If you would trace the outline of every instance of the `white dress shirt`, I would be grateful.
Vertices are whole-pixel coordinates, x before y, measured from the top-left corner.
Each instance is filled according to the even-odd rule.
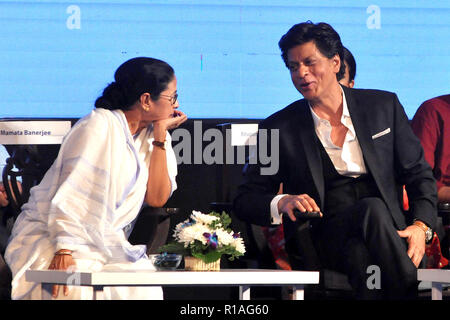
[[[341,88],[343,99],[343,110],[341,118],[341,123],[348,129],[345,138],[344,142],[342,147],[336,146],[331,139],[331,125],[329,121],[321,118],[316,114],[310,105],[310,109],[314,123],[315,131],[331,160],[338,173],[345,176],[356,177],[367,172],[364,162],[363,156],[355,131],[350,115],[343,90]],[[278,211],[278,201],[287,194],[282,194],[274,197],[270,205],[272,224],[278,224],[282,223],[282,215]]]

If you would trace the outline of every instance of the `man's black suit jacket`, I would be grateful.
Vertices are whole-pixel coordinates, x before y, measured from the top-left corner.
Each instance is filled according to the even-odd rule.
[[[363,155],[366,166],[370,171],[389,210],[394,224],[400,231],[407,226],[408,220],[419,219],[434,228],[437,215],[436,205],[437,201],[436,187],[431,168],[424,159],[421,143],[411,130],[408,119],[396,95],[392,93],[378,90],[352,89],[343,87],[348,108]],[[244,170],[244,182],[239,188],[234,203],[234,211],[240,218],[253,224],[264,225],[271,225],[270,203],[279,189],[279,184],[283,182],[283,194],[307,194],[314,198],[319,207],[323,208],[325,194],[321,160],[313,120],[307,101],[303,99],[293,103],[262,121],[258,129],[279,129],[279,141],[270,143],[279,143],[279,171],[273,175],[260,175],[261,164],[247,164]],[[294,224],[286,216],[283,220],[285,236],[290,237],[296,230]],[[406,214],[402,208],[402,185],[406,185],[410,209]],[[267,150],[272,150],[270,145]]]

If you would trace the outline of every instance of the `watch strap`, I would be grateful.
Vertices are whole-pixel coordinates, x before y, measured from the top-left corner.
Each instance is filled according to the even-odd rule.
[[[163,142],[154,140],[153,142],[152,140],[152,145],[160,148],[164,150],[165,150],[165,146],[166,144],[164,140]]]
[[[431,228],[430,228],[423,222],[419,220],[414,220],[413,225],[417,226],[423,230],[425,232],[426,242],[429,242],[432,238],[432,232]]]

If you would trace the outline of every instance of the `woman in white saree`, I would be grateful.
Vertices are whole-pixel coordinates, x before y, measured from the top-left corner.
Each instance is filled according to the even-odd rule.
[[[177,83],[173,69],[165,62],[151,58],[134,58],[122,64],[114,74],[115,81],[108,85],[95,103],[96,108],[88,115],[78,121],[64,139],[58,157],[39,185],[31,189],[29,201],[24,206],[14,226],[5,257],[13,275],[12,299],[41,299],[41,286],[25,281],[25,271],[29,269],[90,270],[94,271],[111,268],[120,268],[128,270],[154,269],[147,256],[145,246],[133,246],[128,241],[123,229],[135,220],[144,202],[155,207],[163,206],[176,188],[177,165],[168,129],[175,128],[187,119],[185,114],[178,110]],[[105,299],[162,299],[162,289],[158,287],[111,287],[104,294]],[[63,287],[61,293],[58,286],[53,286],[53,299],[92,299],[92,287]]]

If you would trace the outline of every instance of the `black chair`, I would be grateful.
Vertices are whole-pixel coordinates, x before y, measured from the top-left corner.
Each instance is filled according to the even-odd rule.
[[[17,178],[23,176],[23,170],[14,170],[14,159],[11,157],[7,158],[5,167],[3,169],[2,175],[2,179],[5,183],[4,182],[4,187],[9,201],[9,205],[13,211],[15,218],[20,213],[20,209],[24,202],[23,196],[21,191],[19,185]]]
[[[440,202],[438,205],[438,217],[441,219],[442,223],[442,227],[439,238],[441,243],[441,249],[442,253],[445,258],[450,259],[450,202]]]
[[[3,170],[2,175],[3,181],[9,181],[9,183],[3,183],[15,217],[20,213],[22,205],[28,201],[30,190],[33,186],[39,184],[45,174],[52,164],[58,153],[60,145],[7,145],[6,148],[11,156],[6,161],[6,165]],[[21,179],[21,192],[19,188],[18,180],[19,176]]]
[[[128,239],[130,243],[135,245],[139,244],[143,244],[147,245],[147,255],[151,254],[158,253],[159,248],[167,242],[169,234],[170,222],[171,217],[179,212],[179,208],[157,208],[148,206],[144,206],[138,216],[133,229]]]

